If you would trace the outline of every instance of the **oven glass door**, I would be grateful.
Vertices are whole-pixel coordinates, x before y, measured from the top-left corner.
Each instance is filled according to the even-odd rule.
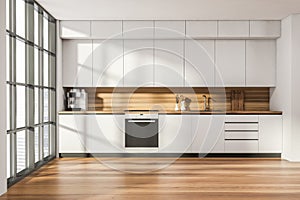
[[[158,119],[126,119],[125,128],[125,147],[128,148],[158,148]]]

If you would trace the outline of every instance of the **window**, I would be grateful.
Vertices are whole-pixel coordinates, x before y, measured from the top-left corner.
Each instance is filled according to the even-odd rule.
[[[7,40],[6,44],[7,58],[7,115],[7,151],[8,160],[7,169],[8,186],[10,186],[17,181],[19,177],[23,177],[30,173],[34,168],[46,163],[55,156],[56,119],[55,115],[50,116],[50,113],[56,113],[56,92],[55,83],[56,77],[55,73],[56,69],[56,50],[55,46],[56,40],[56,20],[44,10],[33,0],[19,0],[11,1],[7,0]]]

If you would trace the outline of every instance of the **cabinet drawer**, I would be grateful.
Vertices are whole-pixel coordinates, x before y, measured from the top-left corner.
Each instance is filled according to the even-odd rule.
[[[256,140],[249,140],[245,141],[241,140],[235,140],[231,141],[229,140],[225,141],[225,153],[258,153],[258,141]]]
[[[258,123],[225,123],[225,130],[252,130],[257,131],[258,129]]]
[[[225,139],[258,139],[259,137],[259,135],[257,131],[243,131],[245,132],[241,131],[226,131],[225,134]]]
[[[228,114],[225,119],[225,122],[257,122],[259,121],[258,116],[258,115],[245,116],[243,115],[232,115],[228,116]]]

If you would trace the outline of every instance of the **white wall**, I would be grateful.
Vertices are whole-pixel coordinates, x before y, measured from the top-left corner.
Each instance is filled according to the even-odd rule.
[[[6,135],[7,137],[6,130],[6,44],[6,9],[6,1],[4,0],[0,0],[0,55],[0,93],[1,98],[0,109],[0,162],[0,195],[6,192],[7,189],[6,166],[7,161],[6,156],[6,140],[7,142]]]
[[[282,20],[282,32],[281,38],[278,39],[277,44],[277,86],[271,93],[271,110],[283,110],[283,158],[292,161],[300,161],[300,116],[300,96],[299,92],[300,78],[299,79],[300,70],[299,66],[300,62],[300,58],[299,54],[300,50],[300,14],[296,15],[292,15]]]
[[[56,99],[57,103],[57,110],[58,112],[64,110],[64,93],[62,85],[62,40],[60,37],[60,23],[61,22],[57,21],[57,32],[56,37],[57,35],[56,56],[56,62],[57,66],[56,71],[56,78],[57,86],[56,84],[57,91],[57,95]],[[58,119],[59,121],[58,115],[57,113],[57,124],[59,124]],[[58,145],[56,145],[57,149],[57,158],[58,156]],[[59,144],[58,141],[58,134],[57,137],[57,144]],[[58,126],[57,128],[57,135],[58,133]]]

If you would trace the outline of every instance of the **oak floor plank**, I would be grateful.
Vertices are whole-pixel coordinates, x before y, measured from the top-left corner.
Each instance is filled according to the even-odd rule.
[[[146,199],[154,200],[167,199],[173,199],[236,200],[244,199],[247,200],[279,200],[283,199],[296,200],[300,200],[300,163],[291,163],[280,159],[244,158],[182,158],[174,160],[174,158],[60,158],[52,161],[48,164],[24,179],[10,188],[7,193],[0,197],[1,200],[8,199],[82,199],[94,200],[95,199],[129,199],[133,200],[137,199],[141,200]],[[120,171],[112,168],[123,169]]]

